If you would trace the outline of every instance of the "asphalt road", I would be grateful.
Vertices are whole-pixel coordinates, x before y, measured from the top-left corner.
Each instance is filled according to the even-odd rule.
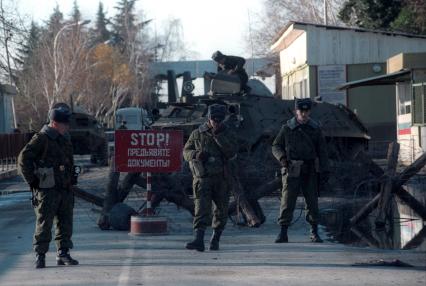
[[[163,203],[160,211],[169,219],[169,234],[164,236],[131,237],[125,232],[99,230],[95,224],[98,214],[92,210],[93,206],[80,200],[76,200],[75,213],[74,249],[71,254],[81,262],[79,266],[68,267],[55,265],[54,243],[47,257],[47,269],[33,270],[32,234],[34,227],[34,216],[29,199],[29,193],[18,192],[14,194],[0,197],[0,286],[20,285],[43,286],[74,285],[78,286],[137,285],[325,285],[426,285],[426,252],[391,250],[352,247],[328,241],[322,244],[313,244],[308,241],[308,225],[301,219],[289,230],[290,244],[273,244],[278,228],[275,222],[279,205],[278,199],[266,199],[261,202],[267,216],[267,222],[258,229],[250,229],[229,224],[222,241],[220,251],[200,253],[184,249],[184,244],[192,238],[191,217],[185,210],[178,210],[175,205]],[[99,192],[105,184],[106,169],[93,168],[81,176],[81,185]],[[352,266],[358,262],[365,262],[378,259],[390,260],[398,259],[416,266],[412,268],[359,266]],[[19,178],[0,182],[0,190],[25,190],[26,186]],[[136,207],[141,203],[136,195],[128,203]]]

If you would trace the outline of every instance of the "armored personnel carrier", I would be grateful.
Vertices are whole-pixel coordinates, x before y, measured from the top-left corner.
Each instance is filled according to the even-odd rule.
[[[234,179],[233,190],[234,201],[230,204],[229,213],[230,217],[241,212],[237,210],[242,209],[244,224],[251,226],[259,226],[266,219],[257,200],[266,195],[270,195],[281,189],[280,166],[272,154],[271,149],[272,142],[283,124],[293,116],[294,108],[294,101],[277,98],[259,80],[249,80],[248,85],[251,89],[248,94],[242,94],[239,90],[239,82],[230,76],[224,74],[213,77],[209,94],[198,96],[192,95],[192,89],[186,81],[192,81],[191,77],[187,74],[184,78],[181,97],[177,91],[177,85],[170,82],[176,79],[169,76],[169,99],[168,107],[161,112],[161,117],[150,126],[154,129],[174,129],[183,130],[185,140],[190,136],[191,132],[207,120],[207,114],[208,106],[215,103],[225,105],[228,111],[225,122],[235,132],[238,142],[239,152],[237,158],[237,171],[232,175]],[[353,175],[366,169],[361,166],[349,163],[357,152],[366,148],[369,138],[367,130],[352,111],[342,105],[336,105],[320,102],[315,102],[312,109],[311,117],[320,123],[327,141],[332,170],[330,184],[321,187],[321,192],[335,192],[339,190],[349,192],[355,188],[360,179],[368,175]],[[156,188],[152,204],[154,208],[164,199],[174,203],[193,213],[194,207],[192,200],[188,197],[192,194],[191,184],[192,176],[186,163],[184,163],[182,171],[171,174],[158,174],[154,176],[154,184]],[[124,193],[116,196],[121,198],[118,202],[123,201],[132,185],[121,188]],[[136,180],[130,173],[128,180]]]
[[[211,83],[211,91],[209,95],[197,96],[190,96],[191,101],[187,100],[188,96],[183,92],[184,102],[169,103],[168,108],[162,112],[162,117],[155,122],[151,127],[155,129],[178,129],[183,130],[185,139],[189,137],[190,133],[205,121],[209,104],[218,103],[227,106],[228,112],[226,123],[234,130],[237,137],[240,151],[239,158],[241,162],[241,181],[246,189],[255,188],[274,178],[279,169],[278,162],[272,157],[271,144],[283,124],[293,116],[294,108],[294,100],[284,100],[274,97],[267,87],[257,80],[251,80],[247,83],[251,89],[250,94],[243,94],[232,92],[236,88],[231,84],[236,81],[233,77],[229,82],[226,75],[221,75],[219,79],[213,79]],[[347,160],[360,150],[365,148],[369,139],[368,131],[353,112],[343,105],[337,105],[321,102],[314,102],[311,117],[320,123],[327,141],[330,159],[335,162]]]
[[[171,102],[167,109],[163,110],[162,117],[152,124],[152,129],[179,129],[184,131],[185,141],[192,131],[207,120],[207,110],[209,105],[216,103],[226,105],[228,112],[225,121],[234,131],[238,140],[239,149],[238,162],[239,168],[238,175],[240,179],[241,185],[248,197],[252,194],[257,198],[262,194],[270,193],[272,189],[280,189],[281,180],[279,178],[280,166],[272,155],[271,148],[272,141],[278,133],[282,125],[294,115],[294,101],[276,98],[262,82],[257,80],[249,80],[248,85],[251,89],[250,93],[244,94],[234,92],[239,84],[234,78],[227,80],[228,75],[222,75],[211,80],[211,87],[209,95],[195,96],[182,89],[182,97],[173,94],[172,98],[177,98],[179,102]],[[343,105],[335,105],[323,102],[314,102],[311,117],[321,124],[328,145],[329,157],[333,171],[329,185],[321,190],[332,192],[337,190],[351,192],[362,174],[352,175],[356,172],[363,172],[362,167],[356,169],[348,164],[357,152],[366,148],[370,138],[367,130],[362,123],[352,111]],[[191,174],[185,164],[182,173],[170,175],[168,179],[161,180],[167,189],[173,192],[174,189],[183,187],[187,194],[191,194]],[[268,190],[264,189],[265,186],[271,186]],[[169,93],[174,91],[169,89]]]
[[[107,142],[104,128],[96,118],[88,113],[82,108],[78,106],[71,108],[65,103],[58,103],[53,106],[56,107],[63,106],[72,112],[70,119],[70,127],[69,132],[73,146],[74,154],[81,155],[86,155],[90,154],[92,163],[97,163],[102,166],[108,165]]]
[[[79,155],[90,154],[90,159],[92,163],[96,163],[102,166],[108,165],[107,144],[106,136],[103,127],[95,117],[78,109],[75,109],[70,119],[70,130],[71,140],[73,145],[74,153]]]

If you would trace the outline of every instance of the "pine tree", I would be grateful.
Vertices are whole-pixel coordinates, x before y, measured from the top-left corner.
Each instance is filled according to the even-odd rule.
[[[53,38],[62,26],[63,22],[64,19],[63,14],[60,10],[58,5],[56,5],[56,6],[54,9],[52,14],[51,14],[47,23],[47,31],[49,32],[49,36]]]
[[[113,23],[113,30],[115,38],[122,39],[125,43],[131,38],[133,33],[136,31],[137,27],[135,21],[135,15],[134,13],[136,0],[120,0],[116,7],[115,7],[118,11],[114,18]]]
[[[24,43],[17,49],[18,53],[16,57],[14,58],[15,60],[22,68],[24,70],[30,65],[33,58],[34,52],[38,45],[40,38],[41,32],[40,27],[38,27],[36,23],[32,21],[27,35],[25,36]]]
[[[95,25],[95,29],[93,30],[94,34],[94,39],[95,43],[101,43],[106,41],[110,38],[111,34],[111,33],[107,28],[107,26],[109,22],[107,18],[106,17],[102,2],[99,2],[96,21]]]
[[[74,0],[73,5],[72,11],[71,15],[73,22],[79,22],[81,19],[81,13],[78,5],[77,0]]]
[[[393,30],[399,31],[416,34],[421,34],[426,35],[426,1],[422,0],[404,0],[404,6],[396,19],[392,22],[391,26]]]
[[[401,10],[403,4],[401,0],[348,0],[343,6],[339,14],[340,19],[351,26],[356,26],[369,29],[375,29],[388,30],[391,28],[391,24],[398,16]]]

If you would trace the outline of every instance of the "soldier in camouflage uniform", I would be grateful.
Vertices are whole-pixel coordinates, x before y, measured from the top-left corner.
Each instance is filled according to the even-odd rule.
[[[311,225],[311,240],[314,242],[323,242],[318,234],[318,221],[319,217],[318,204],[318,195],[319,181],[327,181],[329,174],[329,170],[326,143],[319,124],[310,118],[310,114],[312,103],[310,99],[301,99],[296,101],[296,116],[289,120],[281,129],[279,133],[273,142],[272,149],[273,154],[280,163],[282,167],[282,185],[283,183],[280,214],[278,221],[281,226],[281,230],[275,242],[278,243],[288,242],[287,230],[291,223],[298,195],[301,190],[306,202],[306,219]]]
[[[195,215],[193,225],[195,232],[195,239],[191,242],[187,243],[186,248],[200,251],[204,251],[204,237],[205,229],[211,224],[214,230],[210,243],[210,250],[218,250],[220,237],[226,225],[228,213],[229,196],[228,183],[225,177],[226,164],[231,160],[236,158],[237,147],[233,135],[229,128],[223,123],[226,113],[226,106],[216,104],[209,106],[208,117],[208,121],[197,129],[193,131],[185,145],[183,153],[184,159],[188,161],[193,175],[193,188],[195,204]],[[212,219],[212,200],[215,206]]]
[[[72,144],[68,135],[70,110],[65,107],[51,109],[49,115],[50,123],[42,128],[21,151],[18,161],[19,171],[33,192],[33,204],[36,217],[36,223],[33,244],[36,255],[35,268],[45,268],[45,254],[48,250],[51,239],[51,231],[52,225],[54,222],[56,227],[55,238],[57,250],[56,260],[58,265],[75,265],[79,262],[71,258],[69,251],[73,246],[72,239],[74,195],[71,187],[75,179],[74,173]]]

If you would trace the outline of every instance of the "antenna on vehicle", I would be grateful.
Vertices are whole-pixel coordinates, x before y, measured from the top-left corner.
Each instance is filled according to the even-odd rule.
[[[247,9],[248,15],[248,21],[249,33],[251,49],[251,54],[252,70],[252,76],[254,76],[254,54],[253,41],[251,29],[251,24],[250,11],[251,10]]]

